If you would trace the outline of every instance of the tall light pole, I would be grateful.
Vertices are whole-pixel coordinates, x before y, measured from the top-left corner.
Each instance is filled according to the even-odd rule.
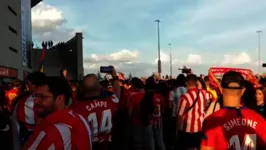
[[[258,34],[258,73],[260,73],[261,62],[260,58],[261,60],[260,55],[260,50],[261,46],[260,43],[261,35],[262,31],[259,30],[255,32]]]
[[[161,66],[160,51],[160,26],[159,25],[161,21],[157,19],[158,20],[153,21],[156,22],[157,22],[157,26],[158,40],[158,71],[160,77],[161,75]]]
[[[167,44],[169,45],[170,55],[169,54],[170,58],[170,75],[172,79],[172,49],[171,45],[172,47],[171,43]]]

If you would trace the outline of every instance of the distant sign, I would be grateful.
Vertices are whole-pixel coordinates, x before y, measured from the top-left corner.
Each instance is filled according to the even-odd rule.
[[[17,78],[18,77],[18,73],[16,69],[3,67],[0,67],[0,77],[6,77]]]

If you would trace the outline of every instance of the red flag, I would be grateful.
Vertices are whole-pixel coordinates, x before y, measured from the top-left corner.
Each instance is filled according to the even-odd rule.
[[[40,72],[43,72],[44,70],[43,62],[46,54],[47,48],[48,47],[44,45],[42,51],[41,57],[40,60],[40,65],[39,63],[40,68]]]

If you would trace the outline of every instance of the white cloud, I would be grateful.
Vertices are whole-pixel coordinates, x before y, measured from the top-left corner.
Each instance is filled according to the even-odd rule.
[[[130,72],[134,75],[136,76],[149,75],[153,72],[157,72],[157,61],[152,62],[148,60],[140,61],[140,52],[138,51],[122,50],[114,53],[103,55],[92,54],[92,55],[84,57],[84,65],[85,73],[97,72],[99,70],[100,66],[106,66],[111,65],[115,66],[118,71],[121,71],[127,74]],[[173,73],[177,74],[179,72],[178,69],[181,66],[185,65],[189,65],[189,67],[193,67],[197,66],[197,70],[198,69],[206,71],[199,65],[202,65],[203,61],[202,60],[202,56],[197,54],[190,54],[186,56],[185,56],[183,60],[177,58],[173,56]],[[164,74],[169,74],[169,55],[166,53],[162,51],[161,54],[162,66],[162,70]],[[154,59],[157,60],[159,59]]]
[[[67,20],[64,15],[62,11],[54,6],[44,3],[46,2],[42,2],[35,6],[32,10],[32,24],[33,36],[34,40],[36,40],[40,42],[43,41],[51,40],[56,42],[69,40],[73,37],[76,31],[80,31],[80,29],[68,28],[64,27],[64,26],[67,22]]]
[[[111,54],[103,55],[98,55],[94,54],[90,56],[84,57],[84,63],[85,73],[90,73],[99,71],[100,66],[114,65],[118,71],[123,71],[126,75],[130,73],[134,76],[145,76],[153,74],[151,73],[157,71],[157,62],[151,62],[147,60],[141,62],[139,61],[140,57],[140,52],[138,51],[122,50]],[[177,59],[173,56],[175,62],[173,62],[173,74],[176,75],[180,73],[179,68],[184,65],[190,67],[195,73],[199,74],[204,73],[202,74],[207,74],[208,69],[213,66],[229,67],[242,68],[248,68],[257,71],[257,66],[252,61],[251,57],[245,51],[240,53],[236,53],[226,54],[219,60],[215,63],[209,63],[202,58],[209,58],[198,54],[192,54],[186,55],[181,59]],[[166,53],[162,52],[162,71],[164,75],[169,73],[169,57]]]
[[[241,53],[233,55],[225,54],[223,58],[222,63],[224,65],[237,65],[250,64],[252,61],[251,57],[245,52],[241,52]]]
[[[87,63],[96,63],[96,64],[105,62],[106,63],[129,63],[136,60],[138,58],[139,54],[139,52],[138,51],[122,50],[108,55],[99,55],[93,54],[84,58],[84,62]]]
[[[162,51],[160,52],[160,59],[161,59],[161,62],[169,62],[170,61],[170,55]],[[158,61],[158,58],[156,58],[154,61],[155,64],[157,64]],[[158,57],[158,56],[157,56]]]
[[[198,54],[189,54],[187,59],[186,63],[191,64],[202,64],[203,60],[202,61],[202,56]]]
[[[175,57],[176,54],[174,53],[172,53],[172,63],[175,64],[179,64],[183,65],[188,64],[202,64],[203,60],[202,62],[202,56],[198,54],[195,54],[191,53],[187,55],[186,59],[183,58],[185,57],[179,58]],[[165,62],[169,63],[170,61],[170,54],[168,54],[163,51],[161,51],[161,56],[160,54],[161,60],[161,62],[165,63]],[[154,62],[154,64],[157,64],[158,60],[158,58],[156,58]],[[179,52],[177,55],[180,54]]]
[[[58,9],[57,8],[46,4],[42,2],[32,9],[32,23],[33,27],[43,27],[52,26],[56,27],[59,25],[61,25],[66,21],[64,17],[63,16],[63,12]]]

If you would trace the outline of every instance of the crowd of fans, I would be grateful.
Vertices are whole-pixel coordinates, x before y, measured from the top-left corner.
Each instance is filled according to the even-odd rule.
[[[232,150],[252,149],[266,150],[266,107],[265,103],[266,95],[266,83],[263,75],[251,82],[248,78],[244,78],[240,73],[233,71],[226,72],[221,81],[217,80],[210,70],[207,76],[198,77],[193,74],[179,74],[176,79],[162,79],[152,76],[146,79],[134,78],[123,80],[118,77],[115,68],[110,73],[112,79],[100,81],[95,74],[88,74],[78,83],[68,82],[66,75],[51,77],[39,72],[30,73],[24,82],[17,79],[12,83],[2,83],[0,90],[0,150],[18,150],[22,149],[37,150],[151,150],[184,150],[188,149],[217,150],[234,149]],[[215,79],[214,84],[210,82],[210,78]]]

